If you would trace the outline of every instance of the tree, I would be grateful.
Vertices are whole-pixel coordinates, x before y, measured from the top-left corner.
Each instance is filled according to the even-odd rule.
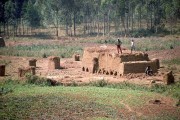
[[[55,27],[56,31],[56,35],[58,38],[59,34],[59,30],[60,20],[61,16],[60,18],[62,7],[62,1],[60,0],[53,0],[49,1],[45,1],[44,5],[45,3],[44,16],[44,20],[45,20],[47,25],[53,25]]]

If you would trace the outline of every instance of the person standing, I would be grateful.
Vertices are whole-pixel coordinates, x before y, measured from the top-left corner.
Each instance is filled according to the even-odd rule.
[[[118,38],[117,43],[117,47],[118,55],[120,51],[122,55],[121,43],[122,44],[121,40]]]
[[[135,44],[133,38],[131,41],[131,54],[134,49],[135,51]]]

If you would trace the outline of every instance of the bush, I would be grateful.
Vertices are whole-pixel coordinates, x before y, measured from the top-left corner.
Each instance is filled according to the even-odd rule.
[[[0,95],[4,95],[12,92],[14,91],[10,88],[2,87],[0,87]]]
[[[174,49],[173,45],[170,45],[170,49]]]
[[[108,81],[107,81],[103,79],[102,80],[94,81],[92,82],[91,80],[90,85],[98,87],[103,87],[108,85]]]
[[[126,89],[139,90],[147,90],[148,88],[144,86],[134,84],[125,82],[121,82],[123,83],[114,84],[110,84],[108,87],[116,88],[121,89]]]
[[[47,58],[47,56],[45,52],[42,56],[43,58]]]
[[[51,86],[50,80],[49,82],[46,78],[42,78],[35,75],[27,74],[26,77],[26,82],[29,84],[33,84],[43,86]]]

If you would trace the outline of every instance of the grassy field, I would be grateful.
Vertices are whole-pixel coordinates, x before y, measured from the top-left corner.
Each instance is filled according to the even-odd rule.
[[[0,55],[17,56],[37,57],[50,56],[59,56],[63,58],[65,57],[66,58],[70,57],[75,53],[77,53],[82,54],[84,46],[84,44],[94,43],[95,44],[110,44],[115,45],[116,41],[116,38],[110,37],[108,38],[102,38],[104,39],[96,38],[98,39],[93,38],[83,39],[78,40],[74,43],[73,44],[74,40],[68,42],[70,43],[67,44],[50,42],[47,39],[45,40],[37,38],[38,39],[26,38],[15,38],[14,42],[15,41],[23,42],[24,41],[32,43],[32,44],[26,45],[21,45],[13,46],[2,48],[0,48]],[[176,38],[172,37],[174,38],[135,38],[137,39],[135,42],[136,50],[141,51],[159,50],[172,49],[177,46],[180,46],[180,41]],[[127,48],[130,49],[130,38],[122,38],[122,46]],[[11,39],[5,40],[8,41],[12,41],[12,37]],[[33,44],[33,43],[37,43],[40,42],[40,44]]]
[[[87,86],[68,87],[60,86],[53,87],[47,86],[40,86],[31,84],[23,83],[16,81],[6,80],[6,82],[1,82],[0,85],[1,90],[0,101],[0,117],[2,120],[7,119],[69,119],[115,119],[170,119],[174,120],[178,118],[179,109],[177,109],[173,115],[170,111],[161,110],[157,113],[153,114],[144,114],[139,108],[143,108],[147,104],[149,100],[159,99],[163,99],[167,97],[166,95],[157,93],[157,91],[151,92],[146,88],[143,89],[139,87],[126,84],[116,85],[117,86],[110,85],[105,87]],[[172,86],[171,89],[174,87],[177,93],[178,86]],[[140,111],[135,111],[136,108]],[[158,90],[157,86],[154,90],[156,89]]]
[[[69,57],[73,57],[71,56],[75,53],[82,53],[82,47],[78,46],[73,46],[57,45],[54,44],[50,45],[36,45],[24,46],[20,46],[22,45],[12,47],[0,48],[0,55],[17,56],[35,57],[52,56],[52,55],[54,56],[58,56],[64,58],[64,57],[68,58]]]

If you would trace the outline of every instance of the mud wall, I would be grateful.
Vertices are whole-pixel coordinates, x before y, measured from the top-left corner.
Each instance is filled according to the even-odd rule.
[[[137,62],[126,62],[122,63],[122,68],[119,69],[121,70],[119,70],[121,74],[136,73],[144,73],[147,66],[150,66],[153,71],[153,72],[157,72],[157,68],[156,61],[139,61]]]
[[[99,55],[101,54],[94,49],[90,49],[86,48],[84,51],[82,61],[82,70],[88,72],[93,72],[94,60],[93,62],[94,58],[97,58],[99,61]]]
[[[35,69],[36,71],[35,67],[28,67],[26,68],[18,68],[18,75],[19,77],[23,77],[27,74],[30,74],[35,75],[36,73]]]
[[[149,61],[148,54],[144,53],[135,53],[133,54],[124,54],[120,55],[121,61],[122,62],[136,61]]]
[[[120,59],[120,58],[118,54],[110,53],[102,53],[104,54],[100,54],[99,59],[99,70],[102,71],[103,71],[107,74],[112,74],[110,75],[115,74],[115,71],[118,71],[120,62],[121,62]]]
[[[85,48],[83,55],[82,62],[82,70],[88,72],[93,73],[97,73],[111,75],[122,75],[130,73],[144,73],[147,66],[151,66],[153,72],[157,72],[158,67],[157,60],[149,60],[148,54],[146,54],[142,52],[132,54],[128,53],[119,54],[115,53],[110,49],[103,49],[92,47],[90,48]]]
[[[51,70],[60,69],[60,58],[59,57],[51,56],[49,57],[48,58],[49,62],[48,60],[48,69]]]

